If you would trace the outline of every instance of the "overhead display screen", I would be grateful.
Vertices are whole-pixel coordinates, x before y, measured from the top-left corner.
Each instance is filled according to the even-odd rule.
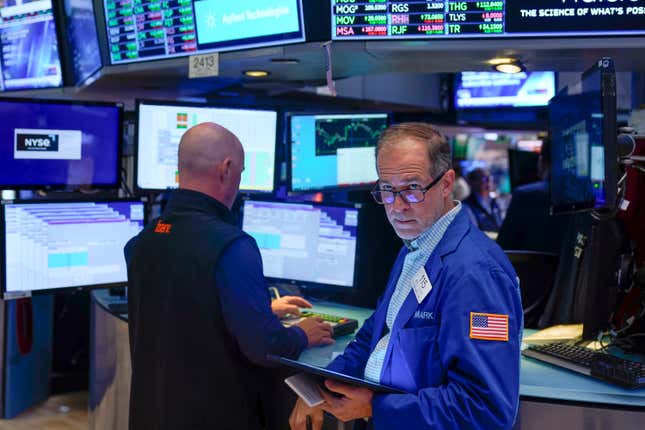
[[[474,108],[504,106],[520,107],[537,106],[546,106],[551,98],[555,95],[555,72],[547,72],[537,71],[512,74],[496,72],[463,72],[456,75],[455,92],[455,108]]]
[[[304,41],[301,0],[238,0],[234,1],[210,0],[104,0],[108,42],[112,64],[176,57],[213,51],[244,49],[270,45],[300,42]]]
[[[465,0],[459,1],[429,0],[421,1],[355,0],[331,0],[332,10],[332,38],[337,40],[360,39],[444,38],[513,37],[596,36],[645,34],[645,0],[522,0],[488,1]]]
[[[62,77],[55,23],[52,8],[52,0],[0,0],[0,59],[2,75],[0,82],[0,89],[8,90],[17,90],[50,87],[57,87],[62,85]]]

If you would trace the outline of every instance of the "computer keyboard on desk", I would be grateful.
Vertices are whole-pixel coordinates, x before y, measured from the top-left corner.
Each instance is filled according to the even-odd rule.
[[[350,334],[357,330],[358,326],[358,322],[357,320],[340,316],[320,313],[306,310],[302,310],[300,317],[289,318],[282,321],[283,325],[288,327],[299,323],[303,318],[314,317],[318,317],[332,326],[333,333],[333,337],[338,337],[346,334]]]
[[[553,343],[542,345],[532,345],[523,351],[522,355],[542,361],[627,388],[636,388],[645,387],[645,364],[579,346],[563,343]]]

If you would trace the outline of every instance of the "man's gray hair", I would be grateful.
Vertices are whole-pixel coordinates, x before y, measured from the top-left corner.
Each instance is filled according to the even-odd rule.
[[[452,168],[451,148],[446,138],[435,128],[429,124],[421,122],[408,122],[394,125],[385,130],[380,137],[376,149],[376,159],[383,147],[394,146],[399,142],[407,138],[422,142],[427,145],[428,155],[431,167],[430,176],[434,178]]]

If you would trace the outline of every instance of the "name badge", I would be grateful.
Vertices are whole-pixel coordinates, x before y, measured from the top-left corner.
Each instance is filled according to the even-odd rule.
[[[412,287],[418,302],[421,303],[432,289],[432,285],[428,277],[424,268],[422,267],[417,273],[412,280]]]

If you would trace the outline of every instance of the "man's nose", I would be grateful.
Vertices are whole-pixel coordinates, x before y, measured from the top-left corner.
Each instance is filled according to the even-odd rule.
[[[403,196],[399,193],[397,193],[394,198],[394,202],[392,204],[394,210],[398,212],[400,212],[408,208],[409,207],[409,203],[404,200]]]

